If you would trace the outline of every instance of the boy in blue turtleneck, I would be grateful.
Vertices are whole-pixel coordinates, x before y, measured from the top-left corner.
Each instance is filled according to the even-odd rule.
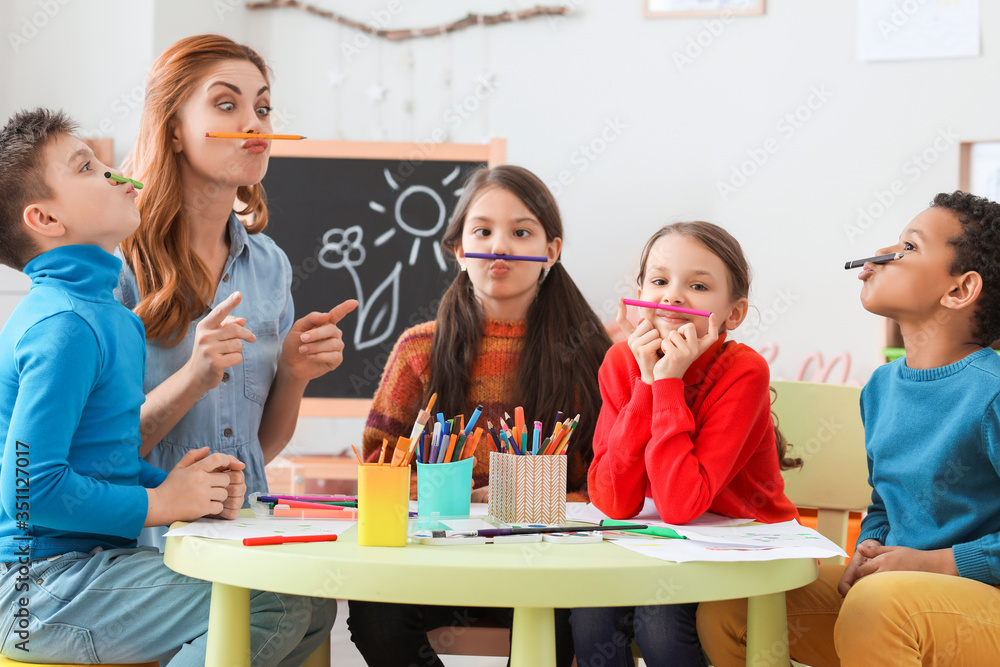
[[[879,250],[877,254],[899,253],[900,258],[883,264],[866,264],[860,272],[862,304],[867,311],[889,318],[899,324],[907,356],[877,369],[860,396],[873,500],[862,523],[855,554],[847,565],[822,565],[816,582],[786,594],[791,658],[811,665],[978,666],[995,664],[1000,653],[1000,358],[989,345],[1000,337],[1000,203],[960,192],[937,194],[930,207],[908,223],[895,244]],[[704,649],[717,667],[745,664],[746,601],[704,603],[698,610],[698,630]]]
[[[0,332],[0,607],[0,654],[25,662],[124,663],[171,659],[171,665],[204,665],[210,584],[171,571],[158,551],[135,547],[140,528],[209,516],[235,518],[244,499],[243,464],[231,456],[202,449],[191,452],[167,475],[139,457],[145,338],[141,320],[112,297],[122,267],[112,250],[139,225],[134,186],[104,177],[109,170],[73,132],[75,125],[61,113],[40,109],[16,114],[0,132],[0,263],[25,271],[33,284]],[[299,664],[325,639],[326,619],[312,620],[307,598],[256,592],[251,597],[252,664]]]

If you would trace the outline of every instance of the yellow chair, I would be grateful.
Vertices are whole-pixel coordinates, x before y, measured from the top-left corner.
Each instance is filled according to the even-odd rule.
[[[803,459],[804,466],[783,472],[786,496],[798,507],[817,508],[817,531],[846,550],[849,512],[866,510],[871,500],[863,426],[860,415],[860,387],[789,381],[774,381],[770,384],[776,393],[772,408],[781,431],[792,445],[788,454]],[[842,564],[843,558],[831,558],[823,562]]]
[[[0,657],[0,667],[23,667],[33,663],[25,663],[1,656]],[[121,665],[117,667],[158,667],[159,663],[157,662],[146,663],[127,665]],[[83,667],[83,665],[63,663],[57,664],[47,664],[47,667]],[[100,665],[93,665],[90,667],[103,667]]]

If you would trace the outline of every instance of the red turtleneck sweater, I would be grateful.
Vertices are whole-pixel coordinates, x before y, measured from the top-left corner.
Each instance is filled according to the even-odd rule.
[[[651,386],[641,380],[638,365],[626,341],[615,344],[608,352],[598,375],[603,402],[593,443],[594,457],[588,476],[590,500],[603,512],[616,519],[632,518],[642,509],[645,497],[652,497],[663,521],[683,525],[707,511],[733,517],[746,517],[769,523],[797,518],[797,510],[784,495],[770,408],[769,371],[766,361],[750,347],[721,338],[699,357],[682,378],[658,380]]]

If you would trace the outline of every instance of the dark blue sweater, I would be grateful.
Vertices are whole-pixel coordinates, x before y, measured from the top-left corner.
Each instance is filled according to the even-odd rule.
[[[122,262],[96,246],[76,245],[53,249],[34,258],[23,270],[32,279],[31,292],[23,298],[0,333],[0,534],[0,562],[11,562],[28,552],[33,559],[74,551],[133,546],[147,515],[147,488],[159,485],[167,475],[140,459],[140,413],[145,354],[144,328],[138,317],[114,300],[112,290],[117,284]]]

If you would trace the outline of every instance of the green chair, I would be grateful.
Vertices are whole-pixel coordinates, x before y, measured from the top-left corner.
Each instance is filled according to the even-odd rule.
[[[871,489],[867,482],[868,474],[863,425],[860,416],[860,388],[850,386],[789,381],[772,381],[771,386],[776,394],[772,408],[781,431],[792,446],[788,451],[791,456],[803,459],[803,467],[783,472],[786,496],[798,507],[816,508],[818,514],[817,531],[846,550],[849,512],[866,510],[871,500]],[[842,558],[830,558],[823,562],[842,564]]]

